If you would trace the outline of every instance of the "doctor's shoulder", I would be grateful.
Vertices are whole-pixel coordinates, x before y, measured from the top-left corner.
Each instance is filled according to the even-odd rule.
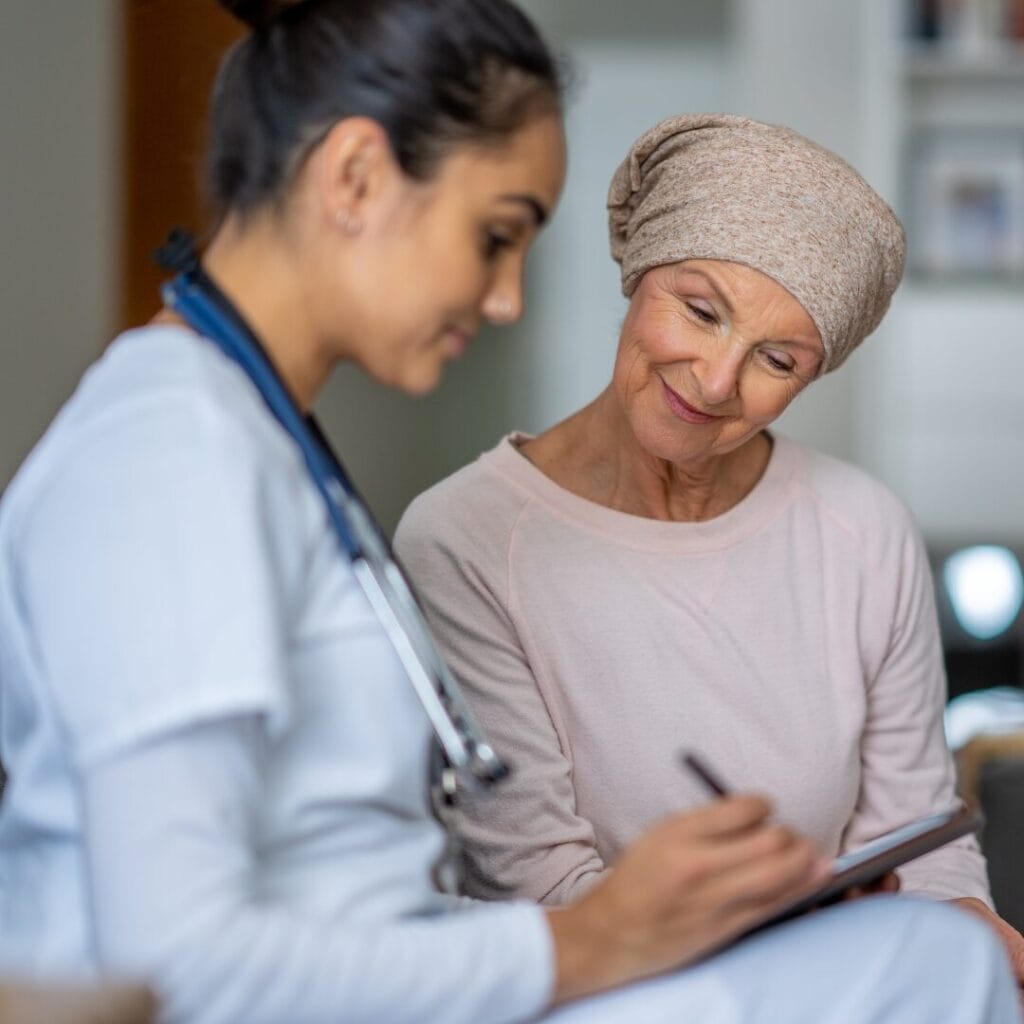
[[[126,500],[138,508],[177,500],[187,494],[193,501],[208,497],[214,506],[230,489],[245,489],[253,499],[280,507],[282,513],[298,514],[314,506],[299,453],[279,429],[244,374],[208,342],[183,327],[148,326],[128,331],[116,338],[86,373],[16,474],[0,501],[0,522],[10,531],[18,520],[31,519],[45,506],[60,503],[72,515],[76,504],[101,489],[110,505]]]

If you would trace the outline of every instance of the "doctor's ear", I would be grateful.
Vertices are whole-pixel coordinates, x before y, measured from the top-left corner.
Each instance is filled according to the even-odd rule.
[[[370,210],[396,178],[405,176],[392,152],[386,132],[378,122],[366,117],[350,117],[337,122],[310,155],[309,167],[322,215],[329,221],[351,235],[359,234]]]

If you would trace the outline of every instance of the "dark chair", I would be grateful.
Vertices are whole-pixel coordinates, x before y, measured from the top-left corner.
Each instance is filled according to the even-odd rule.
[[[997,688],[1024,688],[1024,541],[995,545],[986,539],[986,546],[944,544],[929,547],[951,701]],[[999,721],[990,721],[991,732],[980,732],[957,752],[961,796],[980,805],[987,822],[979,838],[988,861],[993,898],[1001,915],[1018,929],[1024,931],[1024,730],[1003,731]]]
[[[987,821],[979,837],[987,859],[992,892],[997,909],[1006,920],[1019,930],[1024,931],[1024,796],[1024,730],[999,735],[979,736],[969,742],[957,754],[960,789],[963,799],[981,806]]]

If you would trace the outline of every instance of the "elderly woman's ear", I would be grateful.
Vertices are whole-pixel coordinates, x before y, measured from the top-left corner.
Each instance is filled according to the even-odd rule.
[[[856,346],[878,326],[903,275],[906,252],[905,234],[895,214],[854,169],[834,154],[792,130],[730,115],[701,114],[670,117],[638,138],[612,180],[608,198],[612,256],[621,264],[623,292],[630,297],[644,274],[653,267],[695,258],[742,263],[771,277],[789,291],[810,314],[818,328],[826,353],[822,373],[838,368]]]

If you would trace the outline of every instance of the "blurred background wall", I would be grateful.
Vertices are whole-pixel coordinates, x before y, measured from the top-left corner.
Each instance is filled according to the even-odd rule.
[[[941,181],[982,151],[1005,192],[1013,231],[1016,150],[1024,167],[1024,57],[1006,44],[986,48],[978,26],[956,27],[970,38],[907,42],[908,4],[882,0],[526,0],[525,5],[572,60],[576,78],[568,114],[571,166],[563,205],[530,260],[527,316],[513,329],[485,332],[437,393],[419,401],[385,393],[352,371],[339,372],[321,398],[319,414],[389,529],[412,495],[490,446],[508,429],[541,430],[589,399],[607,382],[624,305],[607,251],[604,200],[608,179],[635,135],[666,114],[689,109],[729,110],[788,123],[832,147],[858,167],[903,214],[910,232],[932,240],[883,327],[839,373],[815,384],[785,416],[781,430],[868,467],[908,500],[931,538],[1024,540],[1024,287],[1016,264],[961,263],[943,249],[941,217],[963,214],[945,210]],[[146,182],[124,182],[126,76],[122,49],[125,3],[143,9],[152,0],[5,0],[0,50],[1,206],[5,236],[0,277],[0,488],[4,485],[88,363],[123,320],[126,247],[121,234],[126,196]],[[154,134],[161,132],[161,112],[151,110],[141,121]],[[213,0],[174,0],[180,10],[212,8]],[[161,240],[134,238],[139,253]],[[939,188],[931,208],[917,198]]]
[[[118,124],[117,72],[119,60],[114,0],[4,0],[0,31],[0,359],[0,489],[4,485],[109,334],[117,304],[116,248],[119,235],[117,206]]]
[[[512,428],[538,432],[591,399],[608,381],[624,304],[607,248],[604,201],[609,178],[635,136],[665,115],[687,110],[725,110],[790,124],[845,156],[898,209],[911,235],[912,266],[883,326],[839,372],[815,383],[782,418],[781,431],[868,468],[905,498],[924,528],[935,573],[948,676],[962,744],[976,732],[1024,722],[1024,581],[1017,558],[1024,558],[1024,0],[522,0],[575,68],[568,114],[570,169],[563,203],[530,260],[527,314],[514,329],[486,330],[436,393],[419,401],[386,392],[347,368],[335,374],[317,411],[388,530],[415,494],[485,450]],[[193,195],[201,153],[203,95],[219,51],[239,30],[208,0],[3,0],[0,29],[0,491],[89,364],[117,331],[156,312],[158,277],[147,256],[176,222],[203,228]],[[993,772],[972,768],[990,824],[983,837],[999,906],[1010,921],[1024,928],[1019,753],[1007,762],[991,752]],[[963,552],[962,545],[1008,543],[1016,557],[989,547]],[[1008,684],[971,705],[975,689]]]

